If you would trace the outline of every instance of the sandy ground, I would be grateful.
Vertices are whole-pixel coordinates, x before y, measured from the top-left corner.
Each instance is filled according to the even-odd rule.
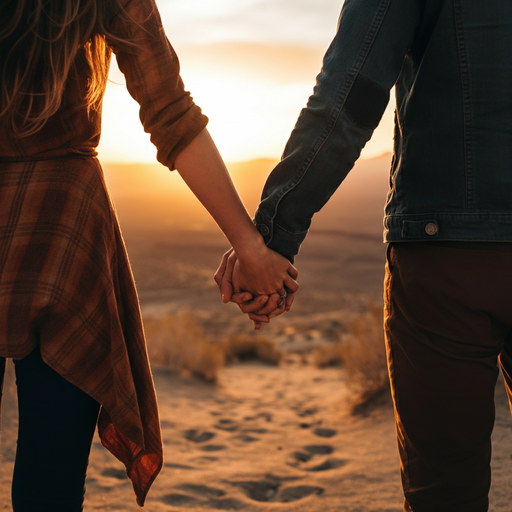
[[[201,511],[218,510],[313,512],[400,512],[402,502],[392,410],[389,399],[362,414],[351,415],[342,371],[334,368],[320,370],[292,355],[278,368],[257,363],[240,363],[223,369],[219,384],[214,386],[189,378],[183,378],[164,368],[154,368],[163,431],[165,464],[148,497],[145,510],[156,512],[179,510]],[[94,439],[87,480],[86,511],[138,511],[131,486],[120,463]],[[496,393],[497,419],[494,435],[493,483],[490,512],[511,512],[512,427],[505,393],[500,385]],[[17,423],[12,375],[9,374],[3,408],[0,483],[0,512],[10,512],[9,487],[13,463]]]
[[[264,327],[261,334],[290,354],[278,368],[255,363],[241,363],[223,368],[217,386],[177,375],[162,367],[153,368],[161,413],[166,463],[149,495],[145,509],[152,512],[183,510],[197,511],[222,510],[317,512],[401,512],[402,502],[392,407],[389,400],[363,414],[351,415],[343,373],[339,368],[316,369],[306,355],[318,344],[330,343],[365,306],[368,300],[381,301],[385,246],[381,243],[382,210],[386,179],[381,167],[388,165],[388,157],[361,163],[361,178],[342,188],[316,220],[296,262],[300,272],[301,288],[292,311]],[[183,189],[171,197],[158,196],[148,183],[131,183],[139,174],[123,169],[113,170],[109,181],[118,209],[140,297],[143,314],[147,317],[190,312],[213,342],[233,333],[251,333],[251,323],[238,313],[236,306],[221,304],[212,276],[227,242],[203,215],[189,208]],[[121,465],[95,439],[87,479],[86,511],[137,511],[134,495]],[[493,439],[494,449],[491,512],[512,511],[512,423],[502,383],[496,391],[497,419]],[[15,452],[17,421],[14,378],[10,364],[2,406],[2,426],[0,448],[0,512],[11,512],[9,490]],[[255,204],[266,168],[271,167],[272,161],[234,170],[254,172],[255,180],[240,185],[247,205]]]

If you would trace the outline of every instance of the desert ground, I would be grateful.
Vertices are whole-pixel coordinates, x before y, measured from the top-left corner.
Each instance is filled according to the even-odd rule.
[[[179,177],[158,166],[105,166],[107,180],[116,205],[137,284],[143,315],[147,323],[162,316],[190,315],[211,343],[219,343],[231,335],[255,336],[271,341],[283,355],[279,366],[256,360],[234,362],[222,367],[214,384],[157,364],[152,365],[160,407],[165,457],[164,467],[150,492],[144,510],[155,512],[225,510],[311,512],[398,512],[403,508],[391,400],[386,392],[370,405],[354,409],[353,391],[346,385],[346,369],[338,366],[319,368],[314,364],[315,349],[330,345],[345,333],[353,319],[364,313],[369,303],[381,304],[385,251],[382,241],[382,217],[390,155],[360,162],[322,212],[317,217],[296,261],[301,287],[292,311],[272,321],[256,334],[235,306],[222,304],[212,276],[224,251],[230,246],[181,183]],[[87,480],[85,511],[140,511],[122,466],[94,439]],[[496,424],[493,436],[494,451],[490,512],[511,512],[512,427],[506,394],[500,381],[496,390]],[[9,490],[15,451],[17,421],[14,376],[9,364],[2,406],[0,486],[0,512],[11,512]],[[254,211],[264,179],[275,162],[264,160],[229,166],[249,212]]]

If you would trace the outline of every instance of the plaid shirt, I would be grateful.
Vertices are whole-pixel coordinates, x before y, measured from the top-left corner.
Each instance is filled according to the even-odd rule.
[[[148,360],[137,295],[124,244],[100,165],[95,157],[100,135],[100,109],[88,113],[83,99],[88,77],[87,66],[79,66],[83,55],[77,55],[78,77],[68,81],[61,108],[35,136],[16,140],[4,125],[0,129],[0,357],[24,358],[39,344],[43,360],[66,379],[87,393],[101,404],[98,428],[102,442],[126,467],[141,507],[152,482],[162,467],[162,445],[156,397]],[[207,120],[182,86],[177,57],[165,36],[154,0],[133,0],[127,9],[135,23],[116,27],[118,35],[138,42],[137,51],[114,50],[130,93],[140,104],[140,118],[158,149],[158,160],[173,169],[175,156],[206,126]]]

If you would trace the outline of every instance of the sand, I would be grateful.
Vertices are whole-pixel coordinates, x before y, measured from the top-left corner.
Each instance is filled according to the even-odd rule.
[[[358,164],[360,171],[334,197],[315,222],[297,260],[301,288],[292,311],[264,327],[260,335],[271,340],[288,355],[278,367],[251,361],[223,367],[216,385],[180,375],[162,367],[153,366],[162,422],[165,464],[148,497],[145,510],[153,512],[181,510],[199,511],[218,510],[318,512],[401,512],[402,500],[392,407],[389,398],[357,415],[351,414],[350,397],[341,368],[317,369],[312,363],[311,351],[318,345],[333,342],[333,333],[342,332],[353,317],[365,309],[367,301],[381,301],[385,246],[381,242],[382,214],[389,156]],[[162,187],[167,196],[157,194],[149,179],[142,183],[143,170],[119,167],[109,170],[109,182],[119,213],[145,317],[189,312],[214,343],[230,334],[251,334],[251,324],[234,306],[221,304],[212,276],[227,242],[205,215],[195,210],[183,187]],[[121,464],[95,439],[89,465],[85,511],[138,511],[134,495]],[[512,423],[502,383],[496,390],[497,419],[493,439],[493,482],[490,512],[512,511]],[[10,512],[10,483],[15,452],[17,423],[15,389],[10,363],[2,406],[2,425],[0,449],[0,512]],[[265,160],[234,168],[246,204],[255,205],[265,174],[273,163]],[[244,181],[237,175],[246,172],[253,178]],[[169,172],[153,167],[151,172]]]
[[[216,387],[191,378],[182,377],[164,368],[154,367],[163,430],[165,465],[148,496],[145,510],[153,512],[180,510],[200,511],[217,510],[313,512],[400,512],[402,502],[392,408],[388,399],[361,414],[350,414],[349,395],[343,382],[343,372],[336,368],[318,369],[292,354],[279,368],[255,362],[236,364],[222,369],[220,383]],[[138,511],[133,492],[122,465],[105,450],[96,438],[93,445],[86,484],[86,511]],[[510,474],[512,467],[512,427],[505,393],[501,385],[497,389],[497,421],[494,433],[493,483],[490,512],[509,512],[512,493]],[[12,378],[10,373],[4,400],[2,435],[2,462],[0,474],[0,512],[10,512],[9,485],[13,462],[17,423]]]

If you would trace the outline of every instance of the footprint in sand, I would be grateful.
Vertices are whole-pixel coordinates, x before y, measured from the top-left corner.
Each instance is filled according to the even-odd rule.
[[[304,429],[310,428],[314,426],[320,425],[322,424],[322,420],[318,420],[318,421],[310,423],[301,423],[299,424],[299,428]]]
[[[192,458],[190,462],[198,466],[207,466],[218,461],[219,457],[204,455],[200,455],[193,458]]]
[[[232,482],[234,486],[240,487],[249,498],[255,501],[265,502],[273,500],[277,494],[281,484],[279,481],[265,479],[260,481],[254,481]]]
[[[340,468],[348,463],[348,461],[341,459],[327,459],[326,461],[316,466],[304,470],[311,472],[318,472],[323,471]]]
[[[173,493],[160,497],[159,500],[167,505],[170,505],[176,507],[193,507],[198,506],[202,504],[202,500],[191,496],[175,493]]]
[[[327,445],[309,445],[303,447],[304,451],[297,451],[292,454],[292,457],[297,461],[305,463],[310,461],[314,455],[326,455],[330,454],[334,452],[334,447]]]
[[[334,453],[334,447],[327,445],[309,445],[303,447],[303,451],[297,451],[291,454],[293,458],[300,463],[307,463],[316,455],[326,455]],[[324,471],[341,467],[347,464],[348,460],[338,459],[327,459],[327,460],[315,466],[303,469],[307,471],[314,472]],[[287,464],[297,468],[298,466],[297,462],[291,462]]]
[[[280,502],[285,503],[299,500],[312,495],[319,495],[325,492],[323,488],[315,486],[298,486],[281,488],[283,480],[275,477],[270,478],[268,475],[264,480],[257,481],[232,482],[233,485],[240,487],[249,498],[255,501],[264,502]]]
[[[239,425],[234,422],[233,420],[225,418],[226,419],[219,419],[217,424],[213,426],[215,427],[214,428],[226,431],[231,432],[238,430],[239,426]]]
[[[300,417],[305,417],[310,416],[316,414],[318,410],[316,407],[312,407],[298,412],[297,415]]]
[[[178,485],[177,489],[186,492],[207,498],[216,497],[221,497],[226,495],[226,492],[220,489],[209,487],[205,485],[195,484],[183,484],[179,486]]]
[[[300,462],[308,462],[312,457],[312,455],[308,453],[297,451],[298,452],[294,452],[292,455],[293,458]]]
[[[192,470],[197,469],[192,466],[167,462],[165,462],[164,465],[164,467],[173,469],[188,470]]]
[[[332,454],[334,451],[334,447],[329,445],[309,445],[302,448],[312,455],[325,455]]]
[[[196,443],[200,443],[208,441],[215,437],[215,433],[204,431],[200,431],[193,429],[191,429],[184,432],[184,437],[188,440]]]
[[[315,486],[309,486],[305,485],[303,486],[299,486],[286,488],[281,491],[279,497],[278,501],[286,503],[299,500],[306,497],[314,494],[319,495],[323,494],[324,490],[323,488]]]
[[[337,430],[326,428],[317,428],[313,430],[313,433],[318,436],[321,437],[329,438],[334,436],[337,434]]]
[[[268,432],[268,430],[267,429],[259,428],[250,428],[248,429],[244,429],[243,432],[248,433],[264,434]]]
[[[101,473],[101,475],[106,477],[113,478],[120,480],[124,480],[128,478],[128,477],[125,470],[124,469],[110,468],[105,468]]]
[[[212,444],[210,445],[205,445],[199,448],[203,451],[208,452],[210,452],[221,451],[226,449],[228,447],[224,445],[218,445]]]
[[[254,442],[260,440],[257,438],[246,434],[242,434],[240,435],[234,436],[233,439],[236,440],[246,443]]]
[[[253,416],[247,416],[243,418],[244,420],[249,421],[256,420],[261,418],[263,419],[267,422],[271,422],[273,417],[272,413],[266,412],[261,412]]]
[[[226,498],[222,498],[227,494],[223,490],[199,484],[182,484],[176,488],[188,494],[173,493],[158,498],[161,502],[174,507],[189,508],[202,506],[209,509],[224,510],[239,510],[245,506],[236,499]]]

